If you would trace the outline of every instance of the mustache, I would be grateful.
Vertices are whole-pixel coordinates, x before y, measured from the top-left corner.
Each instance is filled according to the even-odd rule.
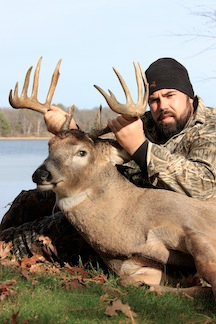
[[[158,119],[159,122],[165,115],[170,115],[174,117],[175,119],[176,115],[175,112],[169,110],[165,110],[161,112],[157,119]]]

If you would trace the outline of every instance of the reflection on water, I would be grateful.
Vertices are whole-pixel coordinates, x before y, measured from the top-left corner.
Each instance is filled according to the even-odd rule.
[[[20,192],[23,190],[35,189],[35,185],[32,181],[32,175],[35,170],[43,161],[47,157],[48,153],[48,140],[0,140],[0,220],[1,220],[6,211],[9,209],[9,205]]]

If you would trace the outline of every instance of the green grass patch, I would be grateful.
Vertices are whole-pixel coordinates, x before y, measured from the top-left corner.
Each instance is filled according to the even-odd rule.
[[[134,288],[134,287],[123,288],[118,285],[118,281],[111,273],[105,281],[105,276],[100,269],[88,270],[90,275],[84,278],[82,272],[72,273],[64,268],[52,273],[49,271],[43,271],[40,273],[32,273],[26,270],[21,270],[16,266],[5,266],[1,265],[0,268],[0,323],[6,324],[9,323],[37,323],[41,324],[58,323],[87,323],[142,323],[146,324],[155,323],[159,324],[180,323],[216,323],[216,310],[213,298],[189,298],[185,296],[168,293],[160,296],[150,291],[145,287]],[[120,303],[121,307],[113,309],[115,303]],[[111,310],[107,315],[107,309],[111,306]]]

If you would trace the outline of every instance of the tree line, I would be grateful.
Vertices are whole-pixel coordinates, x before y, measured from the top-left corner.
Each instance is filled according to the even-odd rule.
[[[34,111],[26,109],[0,108],[0,137],[26,137],[30,136],[41,137],[47,137],[50,133],[47,131],[43,115]],[[90,109],[84,109],[76,108],[74,113],[74,117],[76,121],[80,128],[85,131],[89,131],[94,125],[96,117],[99,111],[98,107]],[[115,113],[111,111],[111,109],[107,107],[102,109],[101,117],[103,126],[106,126],[108,119],[114,117]],[[65,111],[68,112],[69,108],[61,104],[56,105]]]

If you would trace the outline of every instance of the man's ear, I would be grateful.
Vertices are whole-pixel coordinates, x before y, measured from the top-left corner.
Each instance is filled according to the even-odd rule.
[[[195,95],[194,99],[193,99],[189,97],[189,101],[191,105],[192,106],[194,111],[196,111],[196,110],[198,106],[198,97],[196,96]]]

